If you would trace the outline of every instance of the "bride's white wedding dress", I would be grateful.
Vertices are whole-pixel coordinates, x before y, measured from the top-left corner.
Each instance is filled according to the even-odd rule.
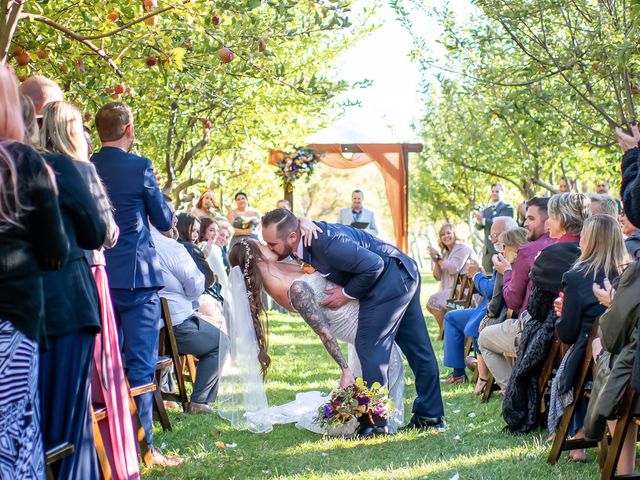
[[[236,267],[230,275],[230,291],[231,299],[226,332],[227,345],[220,345],[228,350],[226,355],[220,354],[220,388],[218,398],[218,408],[220,415],[229,420],[235,428],[259,432],[270,431],[273,424],[294,423],[299,427],[319,433],[349,434],[356,428],[356,421],[335,432],[325,432],[314,420],[320,406],[327,402],[328,394],[316,391],[298,393],[295,400],[283,405],[268,407],[262,381],[257,363],[257,348],[241,272]],[[353,346],[358,324],[359,302],[354,299],[336,310],[323,309],[331,330],[335,338],[348,343],[349,365],[356,377],[361,376],[361,366]],[[404,410],[403,396],[404,388],[404,368],[399,348],[394,343],[389,364],[389,394],[394,403],[395,407],[389,419],[389,430],[394,431],[403,424]],[[326,298],[324,291],[336,286],[318,273],[304,275],[301,279],[311,287],[319,304]],[[250,338],[253,331],[253,343]]]

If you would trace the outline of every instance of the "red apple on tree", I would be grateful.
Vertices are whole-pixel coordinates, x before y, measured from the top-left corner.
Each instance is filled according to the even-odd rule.
[[[40,59],[47,59],[48,57],[48,53],[46,50],[42,49],[36,52],[37,57]]]
[[[263,52],[266,50],[267,46],[267,45],[265,41],[266,40],[260,39],[258,45],[259,52]]]
[[[221,62],[227,64],[234,60],[235,54],[234,56],[234,52],[230,49],[226,47],[223,47],[218,50],[218,55]]]
[[[150,26],[154,26],[157,24],[158,20],[158,16],[156,15],[155,15],[145,19],[144,22],[145,24]]]
[[[93,119],[93,115],[90,113],[85,113],[83,117],[85,122],[89,122]]]
[[[116,10],[111,10],[107,16],[108,20],[109,20],[115,23],[116,22],[120,19],[120,15],[118,11]]]
[[[29,55],[28,52],[23,50],[22,52],[18,54],[15,58],[18,65],[23,66],[25,66],[29,64],[31,60]]]
[[[155,0],[144,0],[143,3],[143,9],[146,13],[147,12],[151,10],[157,6],[157,1]]]
[[[211,23],[216,26],[221,24],[222,20],[220,16],[216,15],[211,18]]]
[[[114,93],[119,94],[117,95],[124,93],[126,89],[126,88],[125,84],[122,83],[117,85],[114,88]]]
[[[146,58],[146,62],[147,66],[151,67],[157,65],[158,61],[158,58],[155,56],[151,56],[151,55]]]
[[[212,123],[210,119],[203,119],[202,121],[203,127],[206,130],[208,130],[212,127]]]

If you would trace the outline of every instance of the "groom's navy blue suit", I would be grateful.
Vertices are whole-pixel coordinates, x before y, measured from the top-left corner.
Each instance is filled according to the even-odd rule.
[[[397,248],[380,240],[369,234],[349,226],[315,222],[323,231],[311,245],[303,249],[304,260],[334,283],[343,287],[346,294],[361,301],[355,346],[362,368],[363,378],[370,385],[376,381],[388,385],[388,366],[394,340],[404,353],[415,376],[417,396],[412,411],[417,415],[431,417],[442,417],[444,413],[440,390],[438,366],[426,327],[420,303],[420,290],[421,280],[416,263]]]

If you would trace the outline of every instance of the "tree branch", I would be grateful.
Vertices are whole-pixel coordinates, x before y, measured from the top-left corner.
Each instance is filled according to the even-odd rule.
[[[18,19],[27,19],[31,21],[37,21],[45,24],[61,32],[66,36],[75,40],[84,45],[106,61],[113,70],[122,78],[123,75],[118,66],[113,61],[109,55],[101,48],[98,47],[88,39],[84,38],[72,30],[42,15],[24,12],[19,15]]]

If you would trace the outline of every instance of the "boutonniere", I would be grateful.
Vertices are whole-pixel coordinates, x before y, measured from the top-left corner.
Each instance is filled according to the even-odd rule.
[[[312,265],[311,265],[305,262],[304,262],[299,266],[301,266],[301,270],[306,274],[311,274],[317,271],[316,270]]]

